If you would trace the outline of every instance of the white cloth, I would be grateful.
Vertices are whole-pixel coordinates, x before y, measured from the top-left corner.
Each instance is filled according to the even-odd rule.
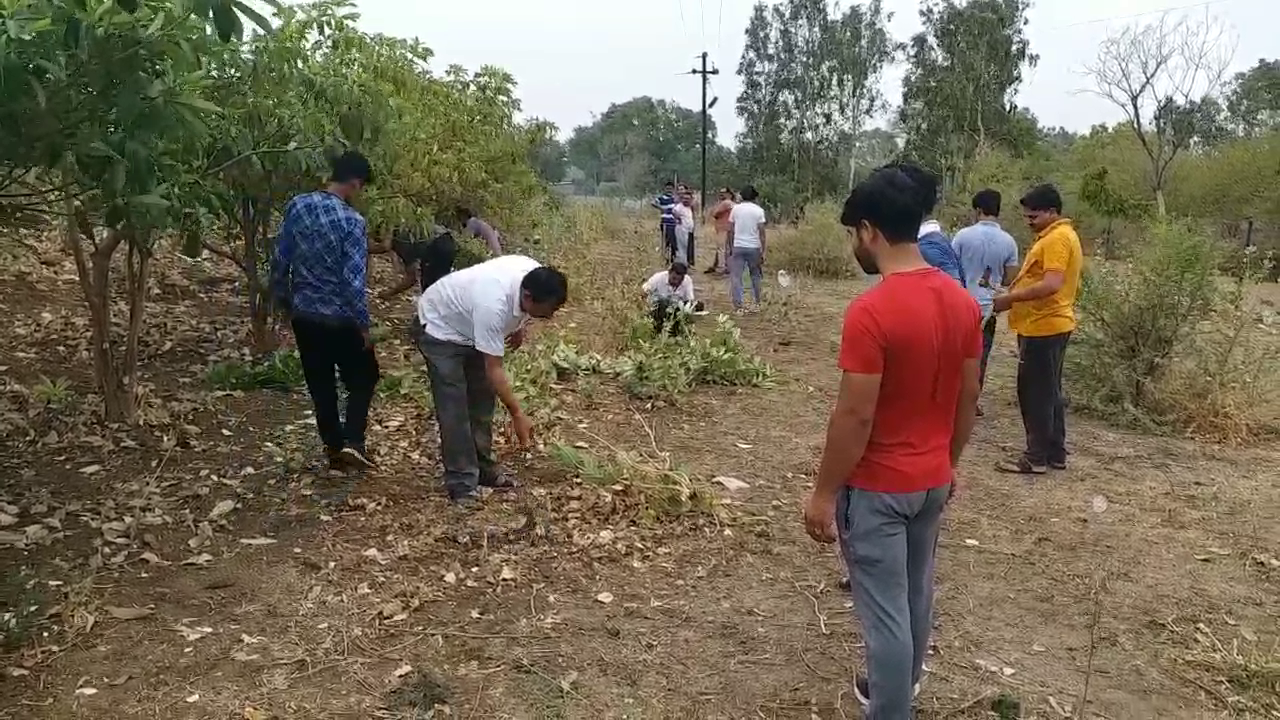
[[[923,222],[920,227],[918,233],[918,238],[922,238],[931,233],[943,233],[942,227],[938,221],[930,219]]]
[[[694,303],[694,285],[692,279],[687,273],[678,287],[674,288],[669,284],[669,271],[660,271],[651,276],[642,286],[643,290],[648,293],[650,302],[654,303],[664,300],[674,300],[689,303]]]
[[[677,221],[676,231],[679,237],[687,238],[694,228],[694,218],[692,208],[683,204],[676,204],[673,209],[673,213]]]
[[[525,275],[541,265],[535,259],[519,255],[505,255],[448,274],[429,287],[418,300],[417,312],[426,334],[439,340],[474,347],[484,354],[500,357],[504,355],[506,338],[525,325],[529,318],[521,309],[521,285]]]
[[[766,216],[764,210],[754,202],[745,201],[734,206],[730,213],[729,218],[732,228],[734,248],[753,249],[758,249],[762,247],[761,238],[761,227],[766,223]]]

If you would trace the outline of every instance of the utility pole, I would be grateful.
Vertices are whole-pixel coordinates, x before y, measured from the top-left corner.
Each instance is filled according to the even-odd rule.
[[[707,197],[707,155],[709,124],[708,92],[709,78],[713,75],[718,75],[720,71],[715,68],[708,68],[708,53],[705,51],[700,54],[701,68],[693,68],[688,74],[701,76],[701,109],[702,113],[701,146],[700,208],[700,212],[705,212]]]

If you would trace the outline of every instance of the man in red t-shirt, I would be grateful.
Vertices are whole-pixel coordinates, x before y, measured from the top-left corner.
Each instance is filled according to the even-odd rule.
[[[963,287],[923,259],[915,242],[922,216],[910,178],[896,167],[878,169],[851,192],[840,218],[855,239],[855,256],[865,272],[882,274],[881,282],[850,302],[844,321],[839,363],[842,374],[837,402],[831,416],[817,483],[805,506],[805,528],[816,541],[830,543],[839,538],[866,644],[867,675],[856,679],[855,690],[869,720],[907,720],[928,647],[932,613],[934,557],[944,507],[957,488],[954,470],[974,425],[982,347],[981,310]]]

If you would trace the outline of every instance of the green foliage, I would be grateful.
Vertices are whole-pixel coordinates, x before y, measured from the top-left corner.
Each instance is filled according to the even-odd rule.
[[[1205,432],[1225,428],[1239,434],[1240,394],[1251,389],[1226,380],[1250,345],[1244,340],[1252,324],[1243,312],[1244,285],[1228,283],[1217,276],[1220,247],[1186,223],[1163,222],[1149,226],[1144,242],[1129,262],[1093,264],[1086,273],[1079,301],[1081,320],[1069,353],[1072,396],[1077,405],[1122,423],[1150,429],[1187,428]]]
[[[635,397],[672,399],[698,385],[712,385],[766,387],[771,386],[775,377],[773,369],[742,345],[740,329],[726,316],[722,315],[717,320],[715,329],[706,337],[696,336],[672,337],[665,334],[638,340],[619,357],[605,364],[603,369],[620,380],[627,391]]]
[[[770,176],[773,195],[796,195],[802,200],[824,197],[846,189],[856,148],[855,138],[863,122],[883,104],[877,80],[897,47],[886,30],[887,17],[879,1],[850,5],[834,12],[825,0],[788,0],[773,5],[757,2],[747,28],[744,49],[737,70],[744,83],[736,105],[743,127],[738,139],[738,157],[744,172],[756,179]],[[782,189],[783,179],[791,188]]]
[[[236,390],[245,391],[262,389],[288,391],[304,385],[305,379],[300,359],[296,350],[288,349],[274,352],[253,361],[230,361],[216,364],[208,370],[207,381],[215,390]]]
[[[951,178],[958,177],[967,162],[983,148],[1001,146],[1020,153],[1039,142],[1038,129],[1029,115],[1019,112],[1012,102],[1022,81],[1024,68],[1033,67],[1038,59],[1031,49],[1026,35],[1028,0],[974,0],[962,3],[951,0],[940,0],[924,4],[920,11],[923,29],[911,39],[899,118],[906,136],[905,153]]]
[[[590,125],[575,128],[565,147],[568,161],[585,175],[584,190],[605,194],[605,185],[613,186],[616,196],[652,196],[665,182],[677,180],[696,186],[700,173],[702,119],[700,113],[669,101],[643,96],[612,105]],[[709,177],[722,177],[729,150],[717,144],[708,148]],[[708,136],[713,142],[717,134],[714,120],[708,119]],[[720,185],[725,180],[714,180]]]
[[[1280,130],[1280,60],[1259,59],[1255,65],[1248,70],[1236,74],[1231,83],[1226,99],[1226,108],[1230,123],[1240,133],[1247,136],[1255,136]]]

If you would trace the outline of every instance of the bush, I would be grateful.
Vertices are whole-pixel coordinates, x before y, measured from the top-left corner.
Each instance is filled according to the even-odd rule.
[[[637,333],[633,345],[618,358],[604,363],[602,369],[618,378],[628,393],[636,397],[670,399],[699,385],[767,387],[771,385],[775,374],[772,368],[743,345],[738,327],[726,315],[720,315],[714,330],[706,337],[691,336],[673,337],[663,334],[654,337],[650,324],[648,339]]]
[[[768,256],[768,265],[815,277],[830,278],[849,278],[861,275],[853,254],[853,242],[844,227],[839,224],[840,209],[833,203],[815,203],[808,208],[801,223],[795,228],[771,229]]]
[[[573,473],[584,482],[609,489],[617,505],[629,509],[636,518],[644,522],[668,521],[691,515],[714,515],[718,506],[716,497],[705,484],[673,465],[669,455],[657,452],[643,453],[610,448],[612,455],[608,457],[556,442],[548,447],[551,458],[566,470]]]
[[[1238,439],[1258,429],[1262,422],[1257,394],[1265,388],[1257,375],[1266,366],[1262,356],[1269,355],[1247,302],[1247,291],[1252,283],[1228,281],[1217,274],[1221,248],[1188,224],[1170,222],[1148,226],[1145,239],[1128,263],[1094,264],[1085,274],[1079,305],[1081,320],[1069,359],[1074,403],[1119,423],[1151,430],[1179,428],[1196,434]]]

